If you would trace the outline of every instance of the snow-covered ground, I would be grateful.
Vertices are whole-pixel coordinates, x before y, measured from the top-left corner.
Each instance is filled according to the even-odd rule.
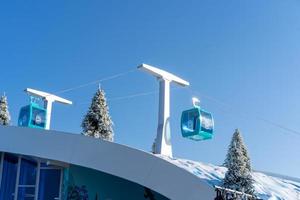
[[[253,176],[255,183],[254,182],[255,189],[259,198],[269,200],[300,200],[300,179],[298,182],[297,179],[291,180],[279,177],[280,176],[271,176],[264,173],[258,172],[253,172]],[[208,183],[213,186],[217,185],[221,185],[222,179],[223,179],[227,169],[224,167],[194,161],[183,159],[179,159],[159,156],[166,160],[192,173]]]

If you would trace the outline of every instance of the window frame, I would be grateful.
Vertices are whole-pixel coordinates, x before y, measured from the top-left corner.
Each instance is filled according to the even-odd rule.
[[[60,200],[62,200],[62,194],[63,178],[63,174],[64,168],[67,166],[62,166],[58,165],[54,166],[41,167],[41,163],[47,163],[47,160],[33,157],[28,157],[28,156],[13,154],[18,158],[18,162],[16,180],[14,194],[14,200],[18,200],[18,196],[19,188],[26,187],[31,187],[35,188],[34,196],[34,200],[38,200],[39,192],[40,178],[40,174],[41,170],[46,169],[55,169],[60,171],[59,191],[59,197],[55,199]],[[34,161],[37,163],[36,170],[37,170],[35,180],[35,185],[19,185],[20,179],[20,174],[21,164],[22,159]],[[3,168],[5,152],[0,152],[0,187],[1,189],[2,177]]]
[[[4,157],[4,153],[0,152],[1,155],[0,156],[1,156],[0,161],[0,187],[1,189],[2,179],[2,175],[3,167]]]

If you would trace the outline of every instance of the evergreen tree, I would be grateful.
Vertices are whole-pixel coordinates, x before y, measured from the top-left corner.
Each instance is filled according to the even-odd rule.
[[[8,109],[7,96],[6,98],[5,93],[2,97],[1,95],[0,102],[0,125],[9,125],[10,123],[10,115]]]
[[[227,188],[247,193],[253,195],[254,193],[253,181],[251,173],[252,172],[251,167],[250,160],[246,147],[244,143],[241,135],[238,129],[236,129],[233,135],[228,151],[227,156],[224,163],[225,167],[227,167],[228,171],[226,172],[225,177],[223,181],[223,185],[226,189]]]
[[[153,193],[149,188],[145,187],[144,188],[144,198],[147,199],[152,200],[156,200],[154,194]]]
[[[83,135],[90,136],[95,138],[99,138],[110,141],[113,141],[114,137],[113,128],[112,130],[113,123],[109,114],[109,109],[107,104],[106,101],[105,93],[103,89],[99,88],[95,94],[92,100],[92,102],[86,115],[82,123],[83,132],[82,133]]]
[[[68,195],[67,199],[70,200],[87,200],[89,199],[88,194],[88,192],[86,186],[84,185],[80,187],[76,185],[71,185],[73,186],[69,186],[68,191]]]
[[[156,143],[156,138],[155,138],[152,144],[151,149],[151,153],[155,154],[153,153],[155,153]]]

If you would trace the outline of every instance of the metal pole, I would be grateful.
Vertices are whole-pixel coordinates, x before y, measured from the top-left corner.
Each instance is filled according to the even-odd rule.
[[[45,101],[46,107],[45,105],[46,109],[46,114],[47,112],[46,117],[45,121],[46,120],[45,122],[47,124],[45,125],[45,129],[48,130],[50,129],[51,116],[52,108],[52,103],[54,102],[46,98],[45,100],[46,102]]]
[[[171,142],[170,125],[170,121],[169,123],[170,117],[170,81],[164,79],[160,79],[159,86],[159,104],[158,121],[157,134],[155,148],[155,153],[157,154],[161,154],[163,155],[172,157],[172,147]]]
[[[189,85],[189,82],[186,81],[168,72],[158,68],[146,64],[142,64],[137,67],[152,75],[156,77],[159,81],[159,104],[158,121],[157,134],[154,145],[154,153],[172,157],[171,135],[170,130],[170,83],[172,82],[180,86],[184,87]]]

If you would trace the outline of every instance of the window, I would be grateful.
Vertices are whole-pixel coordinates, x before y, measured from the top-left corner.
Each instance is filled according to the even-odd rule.
[[[33,200],[37,199],[42,200],[58,200],[61,198],[60,193],[62,173],[62,168],[52,165],[48,165],[39,161],[36,161],[31,158],[18,156],[12,154],[0,152],[0,200]]]
[[[22,108],[21,109],[19,116],[18,123],[19,126],[23,126],[27,127],[29,122],[29,118],[30,108],[29,106],[26,106]]]
[[[32,161],[25,159],[22,158],[21,162],[19,179],[18,192],[18,200],[34,200],[35,194],[36,177],[37,173],[37,163],[34,161]]]
[[[209,113],[201,110],[201,130],[206,132],[209,133],[213,133],[213,122],[212,115]]]
[[[3,157],[2,158],[3,154],[4,153],[0,152],[0,187],[1,189],[1,184],[2,170],[3,166],[2,165],[3,159],[2,161]]]
[[[0,152],[0,191],[1,189],[1,185],[2,175],[3,167],[4,153]]]
[[[1,188],[0,191],[0,199],[11,200],[15,199],[14,198],[14,196],[16,181],[18,165],[18,157],[11,154],[5,153],[4,156],[2,170]]]
[[[48,168],[50,169],[41,169],[40,171],[39,188],[39,192],[38,199],[41,200],[47,199],[48,200],[54,200],[59,199],[60,190],[61,174],[61,169],[54,169]]]
[[[198,110],[194,109],[194,110],[188,112],[188,120],[187,125],[188,123],[188,129],[189,127],[190,131],[194,131],[196,130],[197,122],[198,116],[199,118]]]
[[[32,187],[19,187],[18,192],[18,198],[16,199],[21,200],[34,200],[35,194],[35,189]]]
[[[42,128],[45,127],[45,123],[46,111],[38,108],[32,107],[32,114],[31,125],[37,126]]]

